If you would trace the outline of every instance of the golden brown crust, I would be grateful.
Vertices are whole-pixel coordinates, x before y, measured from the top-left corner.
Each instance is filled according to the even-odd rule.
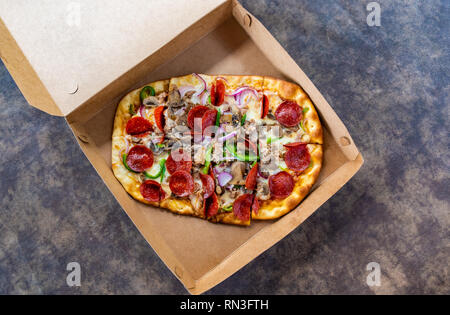
[[[222,223],[229,224],[245,226],[249,226],[251,222],[251,220],[243,221],[239,219],[231,212],[227,213],[221,213],[217,215],[211,220],[210,221],[218,223]]]
[[[178,214],[187,215],[197,216],[191,204],[190,200],[186,199],[179,199],[174,197],[170,197],[166,199],[161,201],[159,206],[166,209]]]
[[[284,199],[280,200],[269,200],[260,202],[260,208],[257,214],[252,213],[252,219],[261,220],[269,220],[278,218],[294,209],[304,198],[308,193],[317,179],[319,175],[322,166],[323,150],[322,145],[312,144],[308,144],[307,146],[310,152],[312,165],[297,177],[295,186],[291,195]]]
[[[316,110],[311,100],[301,87],[293,83],[269,77],[264,77],[264,93],[269,97],[269,109],[274,113],[283,100],[292,100],[299,104],[303,109],[303,125],[307,134],[309,137],[306,142],[308,143],[323,144],[323,132],[320,120]]]

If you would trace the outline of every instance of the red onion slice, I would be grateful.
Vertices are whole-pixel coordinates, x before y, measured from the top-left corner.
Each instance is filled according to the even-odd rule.
[[[224,186],[230,181],[231,181],[233,177],[232,176],[230,173],[226,172],[222,172],[218,175],[217,179],[218,178],[219,185],[223,187]]]
[[[236,131],[229,133],[229,134],[222,137],[218,139],[218,142],[222,143],[235,136],[236,136],[237,132],[238,131]]]
[[[196,93],[194,94],[197,96],[198,96],[204,92],[207,88],[207,84],[205,80],[198,74],[197,73],[193,73],[193,75],[199,79],[202,83],[203,84],[203,88]]]
[[[183,98],[187,92],[194,90],[197,90],[191,85],[184,85],[186,86],[182,86],[178,87],[178,90],[180,94],[181,98]]]
[[[209,95],[209,91],[207,90],[203,91],[203,92],[201,96],[201,101],[202,105],[207,105],[207,103]]]

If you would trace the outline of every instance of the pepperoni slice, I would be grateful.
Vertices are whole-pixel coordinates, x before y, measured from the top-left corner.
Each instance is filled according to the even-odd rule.
[[[261,118],[263,120],[268,113],[269,109],[269,101],[267,96],[265,95],[263,95],[262,103]]]
[[[159,183],[153,180],[146,180],[141,184],[140,189],[141,194],[147,201],[154,202],[158,202],[165,198],[165,193],[162,189]]]
[[[210,91],[211,100],[211,104],[214,105],[215,105],[216,99],[216,87],[214,83],[213,83],[211,87],[211,93]]]
[[[285,162],[289,169],[299,172],[303,172],[304,170],[308,168],[309,164],[310,164],[311,158],[310,154],[307,148],[307,145],[302,143],[298,145],[289,147],[285,155]]]
[[[289,173],[283,171],[271,176],[270,176],[268,181],[269,183],[269,187],[272,197],[276,199],[283,199],[289,196],[293,190],[294,186],[294,181],[292,177]]]
[[[151,132],[149,131],[147,132],[146,132],[138,134],[133,135],[133,137],[138,138],[144,138],[148,136],[148,134],[149,136]]]
[[[153,130],[152,125],[148,120],[142,117],[137,116],[130,119],[127,123],[126,128],[126,132],[131,135],[135,135],[143,133],[148,131],[152,131]]]
[[[257,214],[258,214],[259,209],[260,207],[258,198],[255,197],[253,201],[252,208],[251,208],[254,213]]]
[[[197,118],[202,118],[205,112],[209,110],[210,109],[206,106],[199,105],[194,107],[189,111],[187,119],[187,123],[189,128],[194,129],[194,119]]]
[[[236,217],[242,221],[248,221],[250,218],[250,214],[254,198],[252,194],[243,194],[236,199],[233,204],[233,212]]]
[[[193,193],[194,189],[194,182],[193,178],[191,174],[185,171],[178,171],[176,172],[170,176],[169,181],[169,186],[171,190],[176,196],[181,197],[186,197]]]
[[[306,143],[300,142],[296,142],[292,143],[285,144],[283,145],[287,148],[290,148],[299,146],[306,145]]]
[[[287,127],[291,127],[295,126],[300,123],[301,120],[303,116],[302,113],[302,108],[296,103],[292,101],[286,101],[281,104],[278,107],[275,112],[276,119],[283,125]]]
[[[210,109],[206,111],[202,117],[202,132],[204,132],[206,128],[211,127],[209,126],[214,126],[216,122],[217,112],[218,114],[217,110],[211,109]]]
[[[137,145],[132,147],[128,153],[126,160],[128,167],[132,170],[136,172],[142,172],[152,167],[154,161],[153,154],[151,150],[145,146],[141,145]]]
[[[214,216],[218,213],[219,206],[218,202],[218,198],[216,194],[217,193],[211,193],[213,194],[209,197],[204,199],[204,206],[205,216],[208,218],[210,218]]]
[[[157,127],[162,131],[164,131],[165,120],[164,117],[163,112],[164,114],[164,106],[159,106],[154,110],[154,114]]]
[[[181,148],[179,149],[171,152],[171,153],[166,161],[166,167],[170,175],[178,171],[183,171],[190,172],[192,167],[192,162],[191,158],[189,154],[185,152]]]
[[[223,104],[225,95],[225,86],[222,80],[216,80],[216,83],[211,85],[211,104],[215,106],[219,106]]]
[[[246,179],[245,184],[246,189],[250,190],[254,190],[256,186],[256,182],[258,173],[258,163],[256,163],[251,169],[248,174]]]
[[[214,192],[215,188],[215,182],[213,178],[209,175],[204,174],[200,174],[200,178],[202,182],[203,186],[204,193],[204,197],[205,199],[210,197]]]
[[[220,80],[218,81],[216,81],[215,96],[215,103],[212,103],[216,106],[219,106],[223,104],[225,95],[225,87],[224,83]]]

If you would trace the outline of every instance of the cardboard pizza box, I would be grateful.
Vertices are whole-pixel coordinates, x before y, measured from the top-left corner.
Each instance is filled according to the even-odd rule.
[[[199,294],[220,283],[284,237],[304,221],[347,182],[363,164],[363,159],[345,126],[318,90],[289,55],[260,22],[235,0],[157,0],[109,1],[106,7],[102,1],[61,1],[29,2],[7,0],[0,2],[0,56],[28,102],[33,106],[52,115],[64,116],[83,151],[112,193],[147,241],[190,293]],[[269,75],[298,83],[309,95],[318,110],[324,129],[324,160],[320,177],[310,193],[296,209],[278,220],[270,221],[254,221],[250,227],[243,227],[215,224],[195,218],[177,215],[139,203],[128,195],[114,176],[111,167],[111,137],[114,115],[119,100],[130,91],[149,82],[194,72],[210,74],[242,74]]]

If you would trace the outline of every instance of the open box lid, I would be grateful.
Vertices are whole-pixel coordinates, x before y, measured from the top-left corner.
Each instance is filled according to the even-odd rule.
[[[76,109],[113,81],[168,43],[203,16],[229,1],[227,0],[168,0],[96,1],[51,0],[47,1],[3,0],[0,4],[0,56],[27,100],[33,106],[52,115],[66,116]]]

